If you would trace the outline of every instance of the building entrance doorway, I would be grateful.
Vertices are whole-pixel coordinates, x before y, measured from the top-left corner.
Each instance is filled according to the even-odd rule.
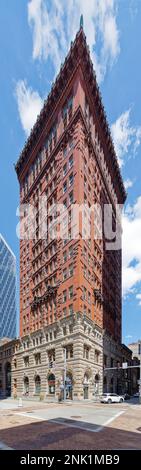
[[[89,388],[88,385],[84,385],[84,399],[88,399],[89,397],[88,396],[88,392]]]
[[[73,380],[72,375],[71,373],[67,373],[66,378],[66,399],[71,400],[73,399]]]
[[[50,375],[49,373],[48,380],[48,391],[50,395],[55,395],[55,375],[51,373]]]
[[[7,396],[11,396],[11,364],[9,363],[7,363],[5,367],[5,376],[6,390],[6,394]]]
[[[89,378],[88,374],[85,373],[84,377],[83,388],[84,399],[88,399],[89,397]]]

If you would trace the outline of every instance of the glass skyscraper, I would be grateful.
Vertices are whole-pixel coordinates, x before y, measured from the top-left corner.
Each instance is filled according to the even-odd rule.
[[[16,257],[0,233],[0,339],[4,337],[15,338],[16,336]]]

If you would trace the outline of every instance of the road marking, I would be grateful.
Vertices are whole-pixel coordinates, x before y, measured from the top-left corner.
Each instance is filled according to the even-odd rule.
[[[105,426],[109,424],[114,420],[120,416],[120,415],[124,414],[126,410],[123,410],[117,413],[117,414],[110,418],[105,422],[103,426]]]
[[[99,432],[102,428],[104,426],[100,426],[94,425],[97,426],[96,431],[95,429],[91,429],[87,427],[84,425],[80,426],[76,421],[76,424],[67,423],[62,421],[62,422],[59,421],[59,417],[58,419],[50,418],[48,419],[42,418],[38,416],[34,415],[35,416],[28,414],[28,415],[25,413],[15,413],[19,415],[19,416],[30,417],[39,421],[47,421],[51,424],[58,424],[62,426],[62,425],[66,427],[76,428],[87,431],[94,432]],[[69,420],[71,421],[71,418],[67,418]],[[90,423],[92,427],[92,425],[95,426],[91,423]],[[65,417],[64,420],[66,419]],[[63,421],[63,418],[62,419]]]
[[[57,419],[52,418],[46,419],[35,415],[31,415],[26,413],[15,413],[20,416],[29,417],[35,419],[39,421],[47,421],[51,424],[55,423],[56,424],[62,425],[66,427],[68,427],[80,429],[86,431],[92,432],[93,433],[100,432],[103,428],[109,424],[125,412],[127,410],[122,410],[115,415],[110,418],[105,422],[101,425],[90,423],[90,426],[96,426],[96,428],[95,429],[91,429],[93,428],[87,426],[87,424],[86,422],[86,426],[84,421],[82,421],[82,426],[77,423],[78,422],[74,423],[73,421],[72,425],[71,422],[67,422],[67,423],[64,421],[63,423],[63,419],[66,420],[67,419],[71,421],[71,420],[74,421],[71,418],[62,418],[62,423],[59,418]]]

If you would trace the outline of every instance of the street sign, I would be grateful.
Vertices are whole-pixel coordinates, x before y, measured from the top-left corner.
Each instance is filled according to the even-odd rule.
[[[128,367],[128,363],[126,362],[124,363],[122,363],[122,368],[125,369]]]

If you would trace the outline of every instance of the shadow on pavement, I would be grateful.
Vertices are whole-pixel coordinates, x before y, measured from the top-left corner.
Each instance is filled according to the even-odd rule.
[[[93,432],[80,429],[74,426],[82,425],[87,427],[87,423],[67,419],[64,421],[61,417],[56,420],[44,421],[22,425],[22,424],[4,429],[0,431],[0,440],[10,447],[21,450],[33,450],[68,449],[80,450],[87,449],[93,450],[94,449],[141,449],[141,432],[132,432],[106,426],[99,432]],[[92,427],[96,429],[97,425],[93,424]]]

